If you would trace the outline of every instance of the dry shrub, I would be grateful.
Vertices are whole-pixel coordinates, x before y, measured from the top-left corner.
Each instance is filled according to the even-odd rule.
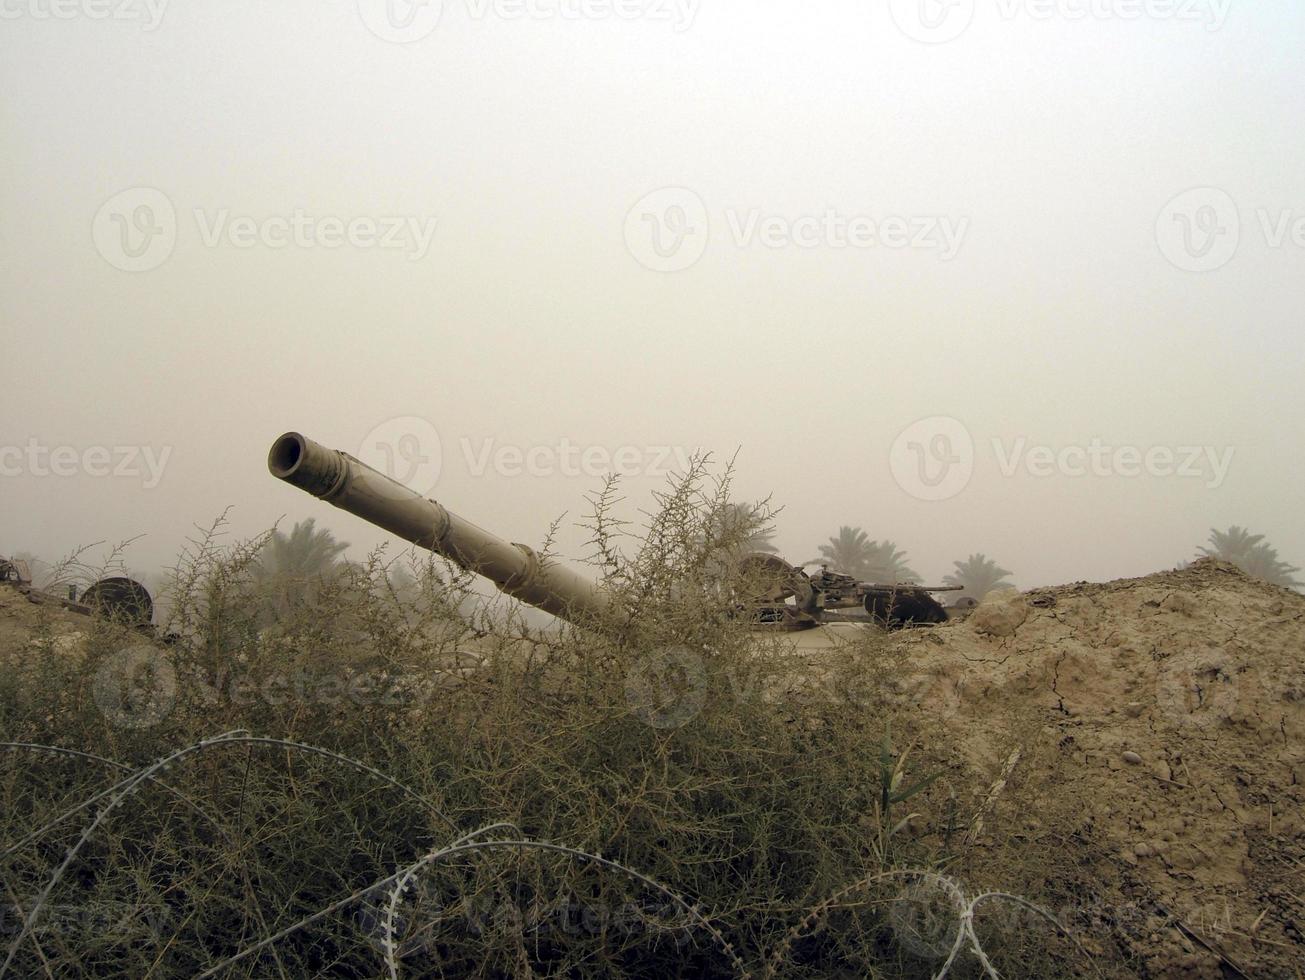
[[[220,522],[188,548],[178,564],[159,644],[119,624],[87,620],[82,651],[70,654],[38,627],[26,648],[0,650],[0,736],[10,743],[0,770],[0,868],[7,976],[120,976],[629,976],[930,976],[946,957],[920,938],[921,871],[955,874],[966,861],[959,838],[970,787],[926,722],[897,704],[889,681],[899,666],[873,631],[828,653],[817,677],[778,635],[757,634],[729,608],[748,589],[731,562],[754,525],[726,519],[730,474],[714,481],[700,460],[662,496],[643,529],[630,537],[615,516],[615,485],[594,497],[592,565],[614,596],[609,615],[587,627],[531,627],[510,604],[477,602],[466,574],[419,558],[399,590],[384,551],[302,588],[269,587],[255,561],[263,539],[226,544]],[[979,968],[972,954],[957,955],[956,976]]]

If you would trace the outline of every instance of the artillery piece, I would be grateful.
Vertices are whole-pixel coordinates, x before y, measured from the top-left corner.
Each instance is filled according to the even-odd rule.
[[[527,545],[509,542],[468,521],[346,453],[323,446],[297,432],[287,432],[273,443],[267,461],[272,475],[489,580],[503,593],[580,626],[595,621],[610,605],[610,596],[599,584],[558,563],[543,559]],[[908,625],[945,622],[949,614],[930,594],[954,589],[865,583],[824,568],[814,576],[774,555],[753,552],[740,558],[741,569],[757,589],[733,610],[763,628],[799,630],[834,622],[873,622],[890,630]],[[860,613],[837,612],[857,607]]]
[[[774,555],[753,552],[740,559],[749,572],[767,586],[750,606],[752,613],[760,622],[799,629],[830,622],[873,622],[888,629],[898,629],[906,626],[942,623],[948,620],[950,614],[931,594],[937,592],[961,591],[959,586],[934,587],[900,583],[886,584],[862,582],[850,575],[832,571],[825,565],[812,575]],[[857,612],[844,613],[837,610],[861,610]]]
[[[54,603],[68,611],[82,615],[94,615],[119,621],[146,631],[153,630],[154,603],[151,595],[142,584],[124,576],[113,576],[99,579],[86,588],[78,598],[76,587],[70,583],[61,587],[66,593],[35,587],[28,562],[15,558],[0,558],[0,582],[12,585],[32,603]]]

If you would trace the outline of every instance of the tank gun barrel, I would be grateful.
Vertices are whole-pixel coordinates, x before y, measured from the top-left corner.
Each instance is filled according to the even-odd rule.
[[[405,540],[443,556],[465,570],[488,578],[500,591],[573,623],[584,623],[605,610],[610,598],[597,583],[566,567],[540,558],[530,547],[505,540],[481,528],[346,453],[323,446],[297,432],[288,432],[273,442],[267,462],[272,475]]]

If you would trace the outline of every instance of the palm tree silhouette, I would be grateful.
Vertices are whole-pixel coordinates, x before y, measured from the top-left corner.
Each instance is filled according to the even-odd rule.
[[[964,561],[954,561],[955,572],[945,576],[944,585],[962,587],[960,595],[980,600],[990,593],[999,589],[1015,588],[1013,584],[1007,577],[1012,574],[981,553],[972,554]]]
[[[761,505],[747,505],[730,502],[725,504],[719,518],[722,536],[728,539],[737,534],[744,535],[735,549],[741,552],[761,552],[769,554],[777,554],[778,550],[773,543],[774,529],[769,523],[769,515]]]
[[[1289,588],[1300,589],[1304,584],[1293,576],[1302,569],[1280,560],[1277,550],[1264,541],[1264,535],[1253,535],[1245,528],[1235,525],[1222,532],[1212,528],[1209,540],[1211,547],[1202,547],[1198,549],[1201,555],[1225,560],[1235,564],[1249,575]]]
[[[848,526],[840,526],[838,536],[828,538],[828,543],[818,547],[820,556],[807,564],[823,564],[828,566],[834,571],[860,578],[866,569],[869,552],[869,536],[861,529]]]
[[[807,564],[825,564],[835,571],[854,576],[857,580],[886,584],[917,582],[919,577],[906,563],[906,553],[898,550],[892,541],[872,541],[860,527],[841,526],[837,536],[829,538],[827,543],[819,547],[820,557]]]
[[[867,580],[882,584],[915,583],[919,582],[919,575],[906,564],[907,554],[903,551],[899,551],[894,542],[886,540],[881,543],[877,541],[870,542]]]
[[[314,517],[295,524],[288,535],[278,529],[271,534],[260,552],[255,569],[255,578],[277,614],[284,615],[311,602],[323,581],[339,568],[341,554],[350,546],[345,542],[338,542],[329,530],[316,528]]]

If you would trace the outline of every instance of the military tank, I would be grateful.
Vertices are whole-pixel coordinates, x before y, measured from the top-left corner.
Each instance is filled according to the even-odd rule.
[[[610,604],[610,596],[596,582],[553,560],[544,560],[530,547],[500,538],[342,451],[330,449],[294,431],[278,437],[269,451],[268,466],[272,475],[411,543],[441,555],[463,569],[486,578],[505,594],[582,627],[599,619]],[[950,614],[932,595],[955,588],[857,582],[856,578],[823,568],[813,575],[773,554],[750,553],[739,558],[746,580],[756,584],[755,593],[730,606],[730,611],[751,621],[759,629],[806,631],[818,626],[874,624],[890,630],[945,622]]]

